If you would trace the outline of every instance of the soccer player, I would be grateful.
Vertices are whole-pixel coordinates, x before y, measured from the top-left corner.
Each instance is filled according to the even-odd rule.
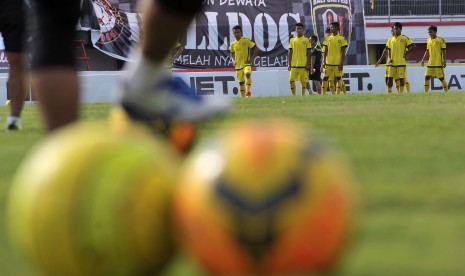
[[[444,91],[448,93],[448,87],[447,83],[445,79],[444,68],[446,68],[446,44],[443,38],[437,36],[437,26],[429,26],[428,31],[430,38],[427,39],[427,48],[421,62],[421,66],[424,67],[424,60],[429,57],[427,66],[425,74],[424,91],[426,94],[429,90],[431,77],[437,77],[441,81]]]
[[[317,91],[317,95],[321,94],[321,72],[322,54],[322,50],[320,46],[318,44],[318,39],[316,35],[310,37],[311,49],[310,68],[311,68],[309,72],[309,80],[313,81],[315,85]],[[312,89],[310,83],[308,83],[307,86],[307,91],[308,89],[310,95],[313,95]]]
[[[340,27],[338,22],[332,22],[330,25],[330,29],[331,35],[326,37],[323,43],[324,49],[324,56],[322,65],[325,69],[325,72],[322,89],[324,95],[329,84],[331,93],[335,95],[335,83],[337,84],[342,78],[343,65],[347,46],[348,46],[347,42],[344,37],[339,34],[339,29]],[[330,81],[334,79],[334,82]]]
[[[250,39],[243,37],[242,31],[242,27],[238,25],[235,25],[232,30],[234,36],[236,40],[231,43],[230,48],[230,54],[231,60],[236,70],[237,79],[239,83],[241,96],[242,98],[246,98],[246,94],[251,95],[250,89],[252,84],[252,76],[251,78],[252,65],[251,64],[258,53],[258,47]],[[251,53],[252,49],[253,51],[252,56]]]
[[[385,78],[385,82],[387,86],[388,83],[388,77],[390,66],[390,57],[388,57],[386,63]],[[407,93],[410,93],[410,86],[407,74],[407,69],[405,72],[404,82],[405,80],[405,86]],[[387,55],[387,48],[384,48],[384,49],[380,58],[375,65],[375,67],[377,67]],[[400,86],[400,79],[396,78],[398,79],[395,79],[396,84],[396,88],[397,92],[399,92]],[[395,34],[393,29],[391,26],[391,35],[394,36],[395,36]]]
[[[291,91],[292,95],[296,96],[296,85],[295,83],[298,79],[301,83],[301,95],[304,96],[306,92],[306,90],[308,83],[310,64],[310,53],[311,45],[309,39],[303,35],[303,24],[298,22],[295,26],[296,37],[292,38],[289,44],[288,60],[289,62],[288,69],[290,72],[290,79],[289,77]]]
[[[403,93],[405,81],[406,67],[406,58],[411,51],[416,47],[411,40],[406,36],[401,34],[402,30],[402,25],[399,21],[393,24],[392,28],[394,32],[394,36],[393,36],[388,39],[386,44],[387,54],[390,58],[389,61],[390,66],[389,68],[387,84],[387,92],[392,94],[393,79],[399,79],[399,93]]]
[[[24,50],[25,38],[25,24],[24,20],[25,16],[24,12],[23,1],[15,0],[0,0],[0,31],[4,39],[5,51],[9,64],[8,86],[8,90],[10,98],[10,114],[6,120],[6,127],[7,131],[21,130],[22,124],[20,117],[27,91],[27,71],[26,54]]]
[[[124,74],[121,79],[118,101],[122,107],[132,120],[145,121],[149,122],[162,119],[166,122],[197,122],[228,111],[230,104],[225,98],[200,97],[184,83],[178,79],[172,79],[164,69],[165,58],[178,38],[184,34],[197,12],[202,8],[203,0],[151,0],[145,2],[143,26],[144,38],[141,44],[141,51],[134,51],[136,63],[127,62]],[[79,83],[76,70],[74,65],[73,46],[76,25],[80,14],[80,0],[31,0],[31,4],[36,17],[33,25],[37,28],[32,34],[33,49],[32,70],[32,80],[46,124],[47,130],[52,131],[77,120],[78,116]]]

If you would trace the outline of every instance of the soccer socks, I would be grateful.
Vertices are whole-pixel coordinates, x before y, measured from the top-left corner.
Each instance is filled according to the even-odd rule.
[[[409,93],[410,93],[410,85],[407,79],[405,79],[405,84],[406,92]]]
[[[335,93],[335,89],[334,82],[330,82],[329,85],[331,93],[332,94],[334,95]]]
[[[401,85],[400,84],[398,93],[403,93],[404,91],[404,87],[405,86]]]
[[[400,92],[400,79],[396,79],[395,81],[396,87],[397,92],[400,93],[399,90]]]
[[[305,96],[306,92],[306,84],[305,83],[301,83],[301,95],[304,96]]]
[[[290,83],[290,87],[292,95],[295,96],[296,96],[296,87],[295,82],[291,81]]]
[[[245,88],[246,90],[246,85],[244,84],[240,84],[240,93],[242,98],[245,98],[246,97],[246,93]]]
[[[427,93],[428,93],[430,85],[430,80],[425,80],[424,83],[424,92]]]
[[[329,82],[327,81],[323,81],[322,86],[322,95],[326,95],[327,90],[328,88]]]
[[[336,94],[338,94],[339,95],[342,90],[343,94],[346,94],[346,87],[344,82],[343,79],[340,79],[337,83],[336,90]]]
[[[441,81],[443,88],[445,92],[448,92],[448,85],[445,79],[442,79]]]
[[[246,86],[247,90],[246,92],[252,91],[250,90],[251,88],[252,82],[252,78],[250,77],[246,79]]]
[[[392,87],[389,87],[388,85],[387,89],[387,93],[390,94],[392,93]]]

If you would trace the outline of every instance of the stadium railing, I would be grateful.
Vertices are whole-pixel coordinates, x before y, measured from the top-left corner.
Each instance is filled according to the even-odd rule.
[[[365,16],[371,18],[381,18],[390,20],[391,17],[398,18],[398,17],[425,18],[429,18],[438,20],[454,18],[454,17],[465,18],[465,0],[411,0],[407,1],[403,0],[374,0],[373,10],[369,0],[364,0],[364,8]]]

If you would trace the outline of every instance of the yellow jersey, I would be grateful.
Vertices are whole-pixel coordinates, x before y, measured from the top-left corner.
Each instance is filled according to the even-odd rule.
[[[429,38],[427,40],[427,49],[429,53],[428,67],[442,67],[443,61],[444,59],[443,54],[443,50],[446,50],[446,44],[443,38],[439,37],[433,38],[435,39]]]
[[[289,50],[292,50],[292,54],[291,67],[294,68],[304,68],[307,66],[308,62],[307,52],[311,49],[311,45],[310,41],[307,37],[303,36],[299,37],[295,37],[290,40],[289,46]]]
[[[231,53],[235,53],[235,58],[236,64],[235,68],[239,70],[239,69],[243,69],[247,64],[246,63],[250,58],[250,50],[255,47],[255,43],[251,41],[251,40],[247,38],[241,37],[242,38],[231,43],[230,48]]]
[[[340,34],[334,35],[333,34],[326,36],[326,37],[322,45],[325,47],[325,52],[327,48],[327,56],[326,54],[325,60],[327,65],[337,65],[341,64],[342,60],[342,51],[345,51],[345,49],[348,45],[346,40],[343,35],[342,37]]]
[[[407,50],[407,47],[413,44],[412,40],[406,36],[404,35],[400,35],[398,36],[393,36],[389,38],[386,44],[386,49],[387,47],[390,51],[390,57],[392,61],[391,66],[395,67],[398,66],[405,66],[406,64],[405,54]]]

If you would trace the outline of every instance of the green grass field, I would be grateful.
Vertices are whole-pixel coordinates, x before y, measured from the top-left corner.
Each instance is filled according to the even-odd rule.
[[[234,110],[225,118],[210,122],[202,127],[202,136],[226,122],[274,116],[292,118],[319,133],[325,135],[337,143],[346,155],[358,180],[363,209],[362,215],[354,238],[341,263],[337,274],[358,276],[365,275],[465,275],[465,263],[462,258],[465,248],[465,92],[391,95],[378,94],[316,97],[282,97],[236,100]],[[11,133],[0,132],[0,219],[4,214],[6,194],[15,170],[27,151],[44,135],[42,124],[36,106],[27,106],[24,113],[24,128],[21,132]],[[4,230],[4,222],[2,218],[0,230],[0,276],[22,276],[35,275],[23,264],[17,261],[8,250]],[[82,106],[82,120],[104,120],[112,106],[107,104],[90,104]],[[174,266],[175,275],[189,275],[187,266],[178,261]],[[1,122],[3,123],[8,111],[6,107],[0,107]]]

